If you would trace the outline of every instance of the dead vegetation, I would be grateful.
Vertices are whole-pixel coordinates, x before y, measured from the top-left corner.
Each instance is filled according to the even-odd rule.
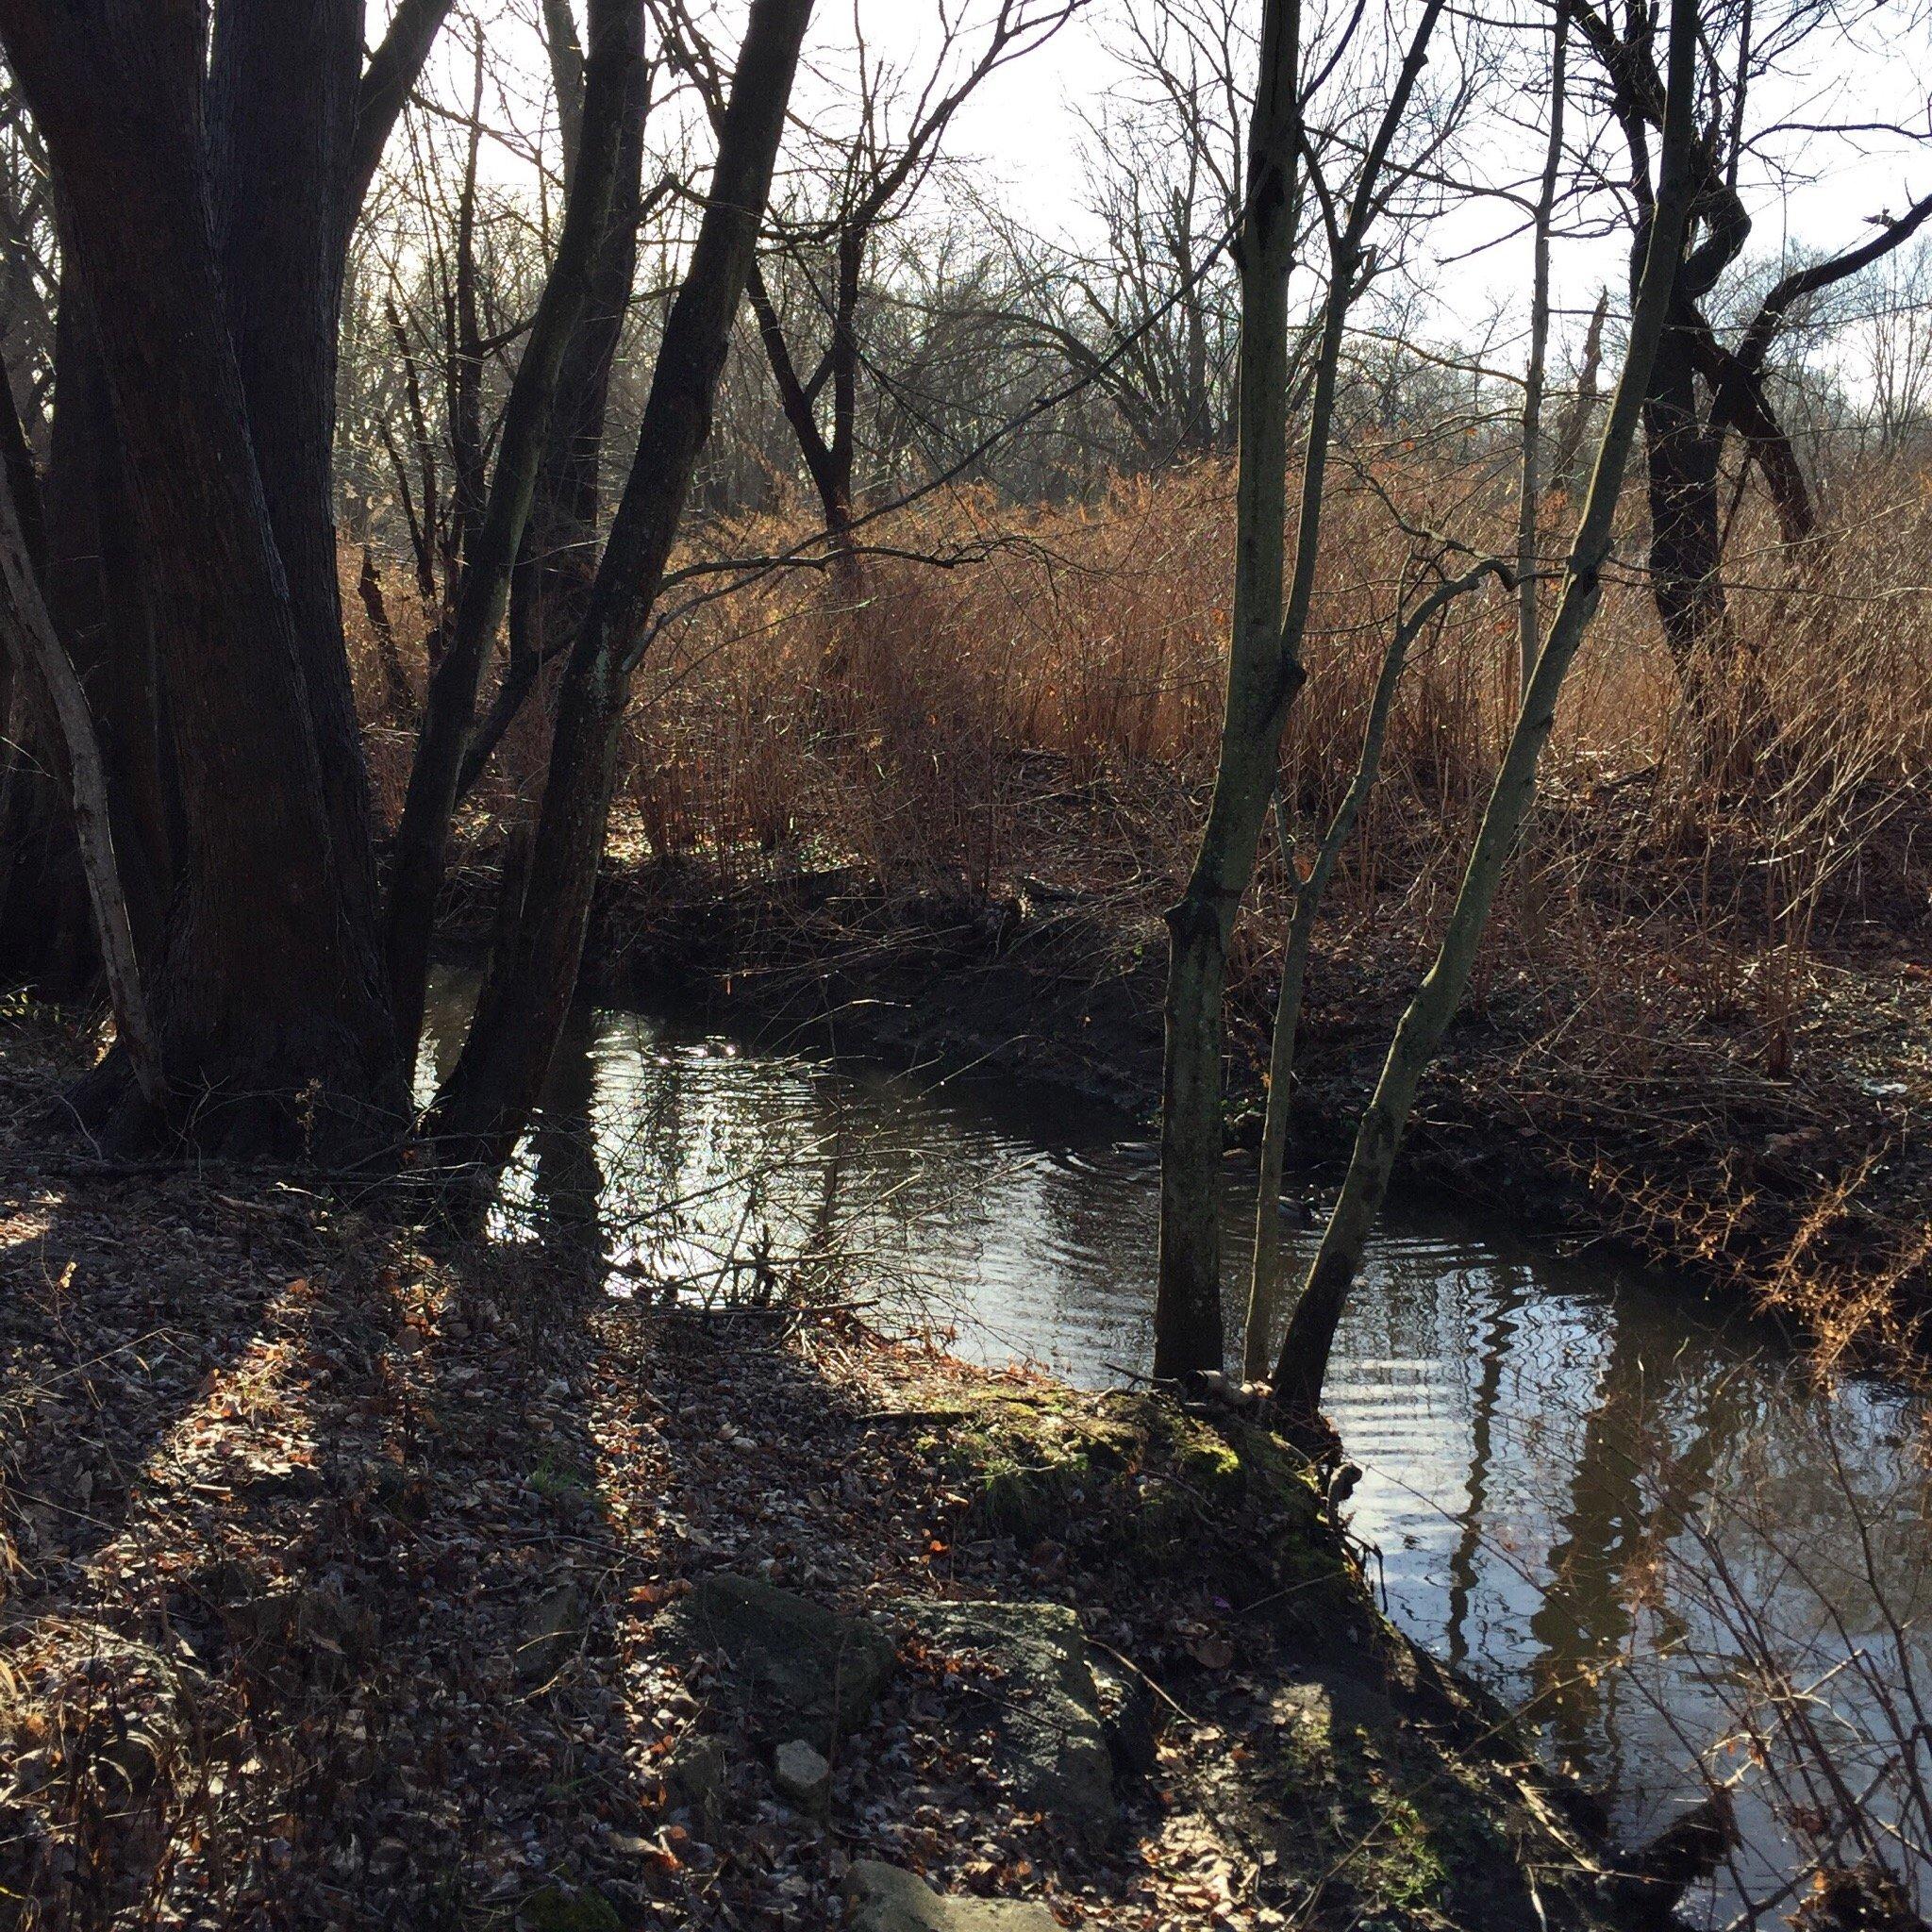
[[[1926,1296],[1927,1155],[1911,1124],[1932,1090],[1932,594],[1920,580],[1932,544],[1932,497],[1907,464],[1865,466],[1827,489],[1831,534],[1792,554],[1746,508],[1728,553],[1738,674],[1689,717],[1641,577],[1624,573],[1567,688],[1534,825],[1443,1066],[1424,1090],[1424,1141],[1564,1185],[1567,1215],[1796,1312],[1840,1350],[1909,1345]],[[1226,620],[1231,476],[1211,460],[1071,505],[1020,512],[968,491],[883,526],[849,603],[811,570],[693,575],[646,665],[626,741],[599,980],[641,978],[708,926],[702,963],[741,991],[802,971],[866,994],[930,976],[958,1008],[976,972],[1010,1009],[1014,974],[1039,990],[1042,1026],[1080,1035],[1091,1072],[1147,1095],[1141,1058],[1158,996],[1159,915],[1184,879],[1211,762]],[[1459,604],[1405,676],[1383,771],[1328,895],[1311,978],[1304,1149],[1354,1112],[1401,986],[1428,957],[1512,713],[1515,606],[1495,590]],[[1504,547],[1512,503],[1502,461],[1448,466],[1396,445],[1360,461],[1335,496],[1304,692],[1292,712],[1283,768],[1297,824],[1324,824],[1347,781],[1390,612],[1420,566],[1389,510]],[[1238,1108],[1252,1104],[1286,910],[1284,856],[1266,850],[1259,885],[1237,931],[1231,974]],[[465,831],[474,859],[522,816],[541,758],[541,708],[532,708],[475,795]],[[379,791],[394,808],[405,746],[369,640],[359,676]],[[797,531],[775,520],[704,530],[685,562],[779,554]],[[952,936],[935,959],[903,944],[940,926]],[[1544,508],[1551,546],[1569,513],[1559,491]]]

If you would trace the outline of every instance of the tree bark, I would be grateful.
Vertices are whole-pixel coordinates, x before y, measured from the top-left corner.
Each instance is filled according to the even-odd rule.
[[[208,166],[219,271],[254,454],[294,624],[300,670],[320,761],[326,819],[347,914],[373,948],[376,892],[366,762],[343,641],[333,498],[333,457],[340,311],[352,211],[345,206],[360,96],[363,0],[233,0],[216,7],[208,77]]]
[[[1460,1002],[1495,893],[1534,793],[1537,764],[1553,727],[1557,696],[1601,598],[1601,573],[1610,552],[1619,491],[1675,290],[1690,199],[1693,85],[1698,28],[1696,0],[1674,0],[1659,183],[1651,213],[1625,362],[1607,418],[1557,606],[1491,796],[1437,958],[1399,1022],[1375,1091],[1362,1118],[1344,1182],[1284,1340],[1274,1381],[1276,1407],[1297,1424],[1315,1419],[1337,1326],[1384,1196],[1419,1083]]]
[[[545,670],[568,649],[581,624],[594,575],[601,496],[599,475],[611,374],[629,312],[643,208],[641,168],[650,92],[648,67],[640,60],[624,105],[617,171],[608,221],[592,268],[582,309],[566,349],[520,560],[510,586],[508,658],[503,677],[485,718],[473,734],[458,782],[458,797],[467,793]],[[581,88],[581,62],[556,62],[558,99]],[[564,0],[546,0],[546,8],[569,15]],[[572,119],[581,127],[581,102]]]
[[[1220,1274],[1223,1014],[1227,950],[1236,909],[1251,874],[1283,719],[1303,674],[1282,633],[1289,356],[1287,290],[1296,227],[1300,8],[1297,0],[1268,0],[1262,17],[1259,74],[1249,141],[1246,204],[1241,235],[1241,329],[1238,380],[1239,453],[1235,584],[1224,722],[1208,820],[1184,895],[1168,912],[1170,953],[1164,1021],[1160,1208],[1154,1374],[1162,1380],[1222,1367],[1224,1341]]]
[[[1251,137],[1249,199],[1243,225],[1241,458],[1237,481],[1237,578],[1226,708],[1208,820],[1186,894],[1169,913],[1170,966],[1165,1016],[1161,1203],[1155,1352],[1156,1379],[1222,1367],[1219,1205],[1224,978],[1235,913],[1252,875],[1261,827],[1276,780],[1280,739],[1289,706],[1303,681],[1302,650],[1313,596],[1341,357],[1369,228],[1379,207],[1380,175],[1421,74],[1444,0],[1425,0],[1342,220],[1316,166],[1307,171],[1329,237],[1330,273],[1311,390],[1292,575],[1283,610],[1281,576],[1289,352],[1285,291],[1296,214],[1291,170],[1300,132],[1292,47],[1299,18],[1263,16],[1261,74]],[[1277,72],[1271,63],[1270,28],[1289,42],[1289,67]],[[1283,183],[1280,232],[1272,229],[1274,192],[1257,167]],[[1250,225],[1266,211],[1272,224],[1262,247],[1250,243]]]
[[[23,683],[42,698],[48,739],[57,745],[118,1037],[143,1100],[158,1111],[165,1105],[165,1082],[126,906],[115,860],[107,777],[86,695],[50,619],[12,489],[0,491],[0,594],[4,599],[8,652]]]
[[[1535,213],[1530,341],[1522,424],[1517,555],[1519,689],[1528,688],[1541,641],[1537,552],[1541,491],[1540,458],[1551,297],[1551,235],[1561,162],[1565,101],[1568,15],[1564,0],[1557,0],[1551,69],[1551,102],[1545,162]]]
[[[714,397],[766,201],[810,0],[753,0],[729,102],[723,116],[710,194],[686,277],[667,319],[636,455],[578,638],[566,663],[529,879],[513,932],[493,961],[459,1061],[437,1101],[430,1125],[442,1158],[491,1181],[510,1154],[537,1102],[574,994],[608,817],[625,705],[698,456],[709,429]]]
[[[208,187],[199,16],[155,0],[72,0],[58,8],[0,0],[0,34],[46,141],[93,311],[147,573],[172,734],[177,747],[184,838],[165,951],[154,973],[155,1015],[173,1108],[203,1144],[246,1153],[344,1148],[388,1135],[402,1113],[402,1090],[387,1004],[334,841],[293,609],[249,434],[243,376],[230,337]]]
[[[412,1050],[421,1027],[437,899],[442,879],[451,818],[472,731],[479,681],[502,615],[528,518],[567,346],[582,311],[595,259],[606,233],[621,150],[625,101],[632,97],[641,56],[641,16],[632,0],[592,0],[581,153],[572,182],[558,250],[505,408],[497,460],[480,525],[468,555],[447,645],[433,674],[395,846],[384,945],[399,1041]]]

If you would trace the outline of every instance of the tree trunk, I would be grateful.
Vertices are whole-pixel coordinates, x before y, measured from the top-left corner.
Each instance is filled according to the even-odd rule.
[[[810,0],[754,0],[730,95],[722,122],[710,194],[686,278],[669,313],[632,467],[579,635],[566,665],[529,878],[514,930],[493,962],[458,1066],[437,1101],[432,1122],[442,1157],[492,1180],[514,1147],[540,1095],[575,990],[608,816],[625,701],[699,454],[709,429],[713,401],[766,201]]]
[[[649,97],[648,72],[640,60],[624,105],[616,178],[610,211],[578,319],[566,349],[525,540],[510,589],[508,662],[487,716],[474,733],[458,782],[458,797],[467,793],[549,665],[566,651],[581,625],[594,575],[601,493],[599,474],[611,375],[626,321],[635,279],[638,231],[642,213],[641,167]],[[572,89],[568,64],[557,71],[559,98]],[[546,0],[546,7],[569,14],[563,0]],[[581,61],[575,69],[577,90],[581,89]]]
[[[194,10],[119,0],[83,0],[56,18],[30,0],[3,0],[0,34],[45,138],[69,220],[74,255],[91,295],[147,573],[172,734],[177,747],[184,838],[165,951],[154,973],[155,1017],[173,1106],[201,1143],[238,1152],[336,1150],[392,1132],[403,1104],[392,1028],[351,880],[339,861],[301,659],[303,649],[249,434],[242,370],[230,339],[208,191],[199,18]]]
[[[432,675],[395,849],[384,938],[399,1041],[412,1051],[421,1026],[434,920],[461,769],[471,738],[478,683],[501,618],[525,529],[565,350],[578,320],[610,211],[626,100],[632,97],[641,53],[641,16],[633,0],[595,0],[591,9],[582,148],[573,179],[558,250],[504,412],[497,460],[482,519],[466,561],[449,641]]]
[[[1409,615],[1400,613],[1381,667],[1364,729],[1362,748],[1348,789],[1321,841],[1307,876],[1295,883],[1273,1028],[1249,1295],[1243,1340],[1243,1375],[1252,1382],[1266,1376],[1277,1303],[1280,1240],[1280,1204],[1299,1019],[1314,929],[1328,882],[1377,777],[1383,746],[1399,683],[1415,639],[1456,598],[1474,589],[1492,574],[1507,579],[1507,570],[1493,559],[1482,559],[1461,575],[1437,587]],[[1292,864],[1291,830],[1277,789],[1276,803],[1284,857]]]
[[[1669,82],[1660,175],[1632,319],[1628,354],[1606,425],[1558,603],[1489,802],[1436,959],[1398,1024],[1382,1074],[1361,1122],[1344,1182],[1285,1337],[1274,1380],[1275,1404],[1296,1424],[1311,1422],[1317,1413],[1334,1335],[1386,1191],[1419,1082],[1460,1001],[1498,886],[1533,796],[1538,761],[1553,727],[1556,703],[1566,675],[1598,604],[1621,484],[1673,297],[1690,206],[1693,81],[1697,42],[1696,0],[1674,0],[1670,32]]]
[[[1540,458],[1551,296],[1551,232],[1561,164],[1565,98],[1568,15],[1565,0],[1557,0],[1551,69],[1551,105],[1545,161],[1535,214],[1530,340],[1522,423],[1517,555],[1519,690],[1527,690],[1541,641],[1537,546],[1541,496]]]
[[[374,948],[375,886],[365,754],[343,642],[333,499],[337,348],[351,214],[345,207],[358,109],[363,0],[251,0],[216,7],[208,80],[208,166],[220,277],[254,454],[296,635],[298,662],[320,763],[327,824],[346,914]]]
[[[106,773],[85,693],[49,617],[13,491],[0,491],[0,586],[8,657],[21,684],[39,694],[48,741],[57,745],[120,1045],[146,1105],[159,1110],[165,1102],[165,1084],[125,901],[115,862]]]
[[[1652,534],[1648,563],[1654,602],[1684,691],[1695,702],[1707,678],[1707,650],[1722,636],[1727,604],[1720,571],[1721,519],[1719,460],[1722,438],[1707,431],[1698,406],[1694,349],[1689,325],[1668,326],[1658,349],[1643,414]]]
[[[1169,911],[1170,955],[1164,1022],[1160,1207],[1154,1374],[1163,1380],[1222,1367],[1224,1341],[1220,1274],[1223,1023],[1227,950],[1238,903],[1249,880],[1274,777],[1282,720],[1303,674],[1283,635],[1283,544],[1289,358],[1287,289],[1295,232],[1300,13],[1298,0],[1268,0],[1262,18],[1259,75],[1252,121],[1241,259],[1242,325],[1238,379],[1240,457],[1237,488],[1236,575],[1225,715],[1208,821],[1185,893]]]

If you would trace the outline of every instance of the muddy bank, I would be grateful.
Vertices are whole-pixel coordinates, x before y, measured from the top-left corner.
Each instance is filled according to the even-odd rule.
[[[1407,1645],[1381,1618],[1324,1504],[1323,1474],[1238,1416],[1071,1391],[888,1344],[831,1308],[707,1318],[617,1311],[534,1250],[442,1253],[300,1188],[235,1174],[75,1178],[0,1141],[0,1527],[5,1529],[0,1867],[13,1924],[568,1927],[974,1924],[976,1901],[1031,1902],[1041,1925],[1604,1925],[1626,1911],[1626,1893],[1571,1792],[1530,1766],[1504,1715]],[[3,1041],[4,1119],[48,1077],[40,1040]]]
[[[1828,1345],[1897,1364],[1915,1359],[1932,1291],[1932,972],[1898,936],[1810,966],[1778,1070],[1767,1071],[1762,1031],[1661,958],[1633,958],[1614,985],[1523,944],[1502,925],[1420,1097],[1402,1168],[1411,1182],[1474,1191],[1507,1207],[1531,1236],[1614,1243],[1688,1278],[1775,1310]],[[950,1065],[992,1064],[1108,1101],[1152,1124],[1159,1091],[1165,933],[1146,895],[1091,895],[1029,878],[997,893],[884,893],[847,869],[730,880],[707,866],[635,864],[610,867],[597,904],[585,982],[592,998],[650,1004],[673,992],[756,1013],[774,1033]],[[1397,1016],[1428,958],[1427,935],[1398,916],[1318,950],[1304,1023],[1293,1115],[1293,1185],[1312,1193],[1336,1180]],[[1249,923],[1231,980],[1227,1141],[1235,1151],[1258,1141],[1265,1043],[1274,991],[1273,942]],[[458,881],[450,930],[474,941],[485,933],[494,877],[479,866]]]

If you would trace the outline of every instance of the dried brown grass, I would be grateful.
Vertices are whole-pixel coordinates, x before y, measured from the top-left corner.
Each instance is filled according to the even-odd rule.
[[[1932,480],[1876,466],[1832,483],[1826,536],[1795,557],[1747,505],[1727,557],[1735,651],[1701,710],[1685,706],[1642,580],[1640,489],[1605,604],[1566,691],[1520,879],[1499,916],[1473,1004],[1526,983],[1502,1078],[1643,1243],[1822,1311],[1840,1338],[1924,1303],[1924,1212],[1882,1200],[1911,1108],[1932,1099],[1932,1019],[1912,980],[1927,969],[1932,854]],[[614,839],[622,855],[700,861],[726,887],[819,866],[855,867],[886,893],[1008,894],[1033,879],[1146,926],[1183,878],[1213,766],[1231,565],[1231,475],[1211,463],[1118,483],[1087,504],[1015,509],[979,492],[938,498],[872,532],[875,543],[947,560],[870,556],[856,597],[809,569],[690,581],[708,597],[665,629],[641,675]],[[1400,985],[1426,957],[1514,710],[1514,604],[1495,587],[1462,603],[1413,665],[1389,737],[1383,777],[1331,891],[1324,939],[1329,981]],[[1514,520],[1506,464],[1393,455],[1337,478],[1303,690],[1283,751],[1294,817],[1315,832],[1345,789],[1384,637],[1423,548],[1395,520],[1502,548]],[[1233,965],[1237,1013],[1264,1011],[1279,929],[1281,855],[1269,850]],[[486,825],[535,796],[543,728],[535,713],[512,736],[475,804]],[[775,554],[803,532],[779,520],[704,528],[687,561]],[[393,810],[406,772],[407,734],[371,718],[378,792]],[[1871,1242],[1842,1239],[1861,1214],[1886,1236],[1879,1258],[1827,1259]],[[1554,565],[1572,507],[1555,499],[1545,523]],[[1764,1150],[1817,1128],[1808,1161]]]

